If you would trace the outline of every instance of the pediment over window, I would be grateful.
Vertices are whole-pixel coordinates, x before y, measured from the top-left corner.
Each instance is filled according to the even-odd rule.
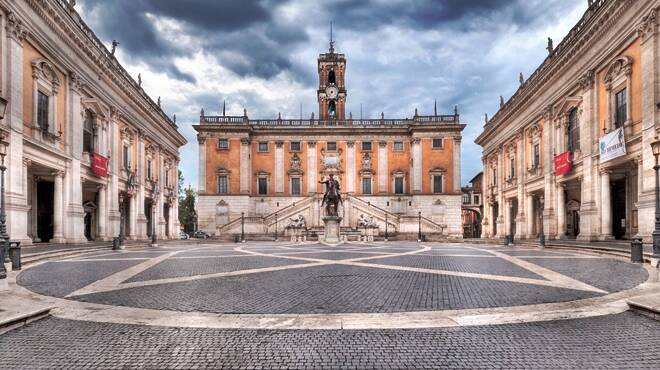
[[[89,110],[98,116],[106,118],[110,116],[110,109],[104,104],[97,99],[93,98],[82,98],[81,103],[85,110]]]
[[[219,167],[216,171],[216,174],[219,175],[227,175],[231,174],[231,171],[223,167]]]
[[[32,74],[34,78],[42,79],[50,83],[54,93],[58,89],[61,84],[61,81],[58,75],[54,66],[47,60],[42,58],[34,59],[31,64],[33,72]]]
[[[609,66],[605,75],[604,80],[609,90],[610,89],[613,81],[621,76],[630,76],[632,72],[633,59],[628,56],[624,55],[615,59]]]
[[[440,167],[436,167],[432,169],[428,172],[432,175],[441,175],[447,172],[448,171],[444,168]]]
[[[579,107],[582,102],[582,97],[571,96],[564,99],[560,103],[555,110],[556,114],[555,118],[565,117],[574,109]]]

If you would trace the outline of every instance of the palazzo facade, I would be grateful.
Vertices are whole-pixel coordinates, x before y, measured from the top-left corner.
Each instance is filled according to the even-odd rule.
[[[660,90],[660,41],[657,15],[660,1],[593,0],[582,18],[556,48],[549,39],[547,58],[528,80],[521,80],[521,86],[490,120],[486,120],[483,133],[475,140],[483,149],[485,206],[482,227],[482,236],[502,238],[508,234],[518,238],[537,238],[542,228],[546,237],[552,239],[574,238],[588,241],[630,238],[639,235],[650,241],[654,217],[654,158],[649,144],[658,137]]]
[[[412,118],[390,119],[381,114],[380,119],[356,119],[345,111],[347,92],[345,82],[346,59],[344,54],[336,53],[331,42],[330,50],[318,57],[319,86],[317,93],[320,116],[307,119],[250,119],[246,111],[242,116],[212,116],[201,113],[199,124],[194,126],[198,133],[199,147],[199,196],[197,207],[199,228],[219,237],[239,233],[270,234],[285,227],[289,219],[303,217],[308,229],[321,228],[321,204],[324,187],[319,182],[332,174],[339,180],[343,197],[341,228],[348,230],[358,228],[361,219],[370,219],[384,233],[386,221],[390,235],[418,234],[420,224],[423,234],[435,237],[461,238],[460,142],[463,126],[456,111],[448,115],[419,115],[416,110]]]
[[[82,20],[74,8],[75,1],[0,0],[0,95],[9,102],[7,111],[0,125],[0,136],[8,145],[6,184],[8,227],[12,239],[27,244],[40,242],[77,243],[93,240],[107,240],[119,235],[121,224],[128,239],[147,239],[154,227],[159,238],[178,238],[177,186],[178,148],[186,143],[173,121],[160,109],[160,101],[153,101],[119,63],[114,56],[115,45],[109,51]]]

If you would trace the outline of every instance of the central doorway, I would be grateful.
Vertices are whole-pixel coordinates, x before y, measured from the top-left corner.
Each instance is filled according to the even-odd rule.
[[[623,239],[626,235],[626,178],[618,180],[612,182],[612,231],[614,238],[618,240]]]
[[[37,181],[37,236],[40,241],[45,243],[50,241],[53,237],[53,229],[54,197],[54,183],[47,181]]]

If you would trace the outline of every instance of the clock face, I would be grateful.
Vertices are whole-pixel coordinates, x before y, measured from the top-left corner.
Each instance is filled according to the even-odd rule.
[[[326,89],[326,94],[328,98],[333,99],[337,98],[338,94],[338,88],[335,86],[328,86]]]

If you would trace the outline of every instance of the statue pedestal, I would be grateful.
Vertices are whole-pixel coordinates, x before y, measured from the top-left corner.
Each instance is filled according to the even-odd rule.
[[[340,238],[340,223],[343,218],[336,216],[323,216],[322,219],[325,225],[323,238],[319,241],[323,244],[334,246],[344,243]]]
[[[290,237],[290,241],[293,243],[301,243],[306,241],[305,229],[301,227],[289,227],[291,228],[287,228],[287,233],[288,233]]]

